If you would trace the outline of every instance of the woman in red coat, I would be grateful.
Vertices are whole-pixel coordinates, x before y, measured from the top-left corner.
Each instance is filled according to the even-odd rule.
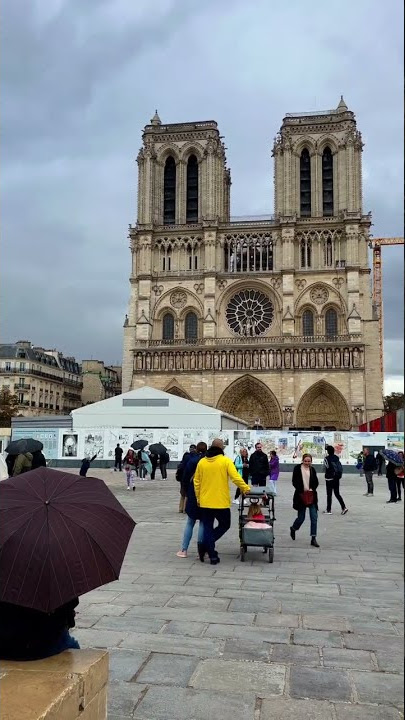
[[[312,465],[312,456],[309,454],[303,454],[301,465],[296,465],[293,472],[292,483],[295,489],[293,500],[293,508],[298,511],[297,517],[290,529],[291,540],[295,540],[296,533],[299,529],[305,520],[306,511],[308,508],[310,519],[311,527],[310,531],[311,535],[311,545],[314,547],[319,547],[316,537],[317,533],[318,503],[317,488],[319,484],[316,472]]]

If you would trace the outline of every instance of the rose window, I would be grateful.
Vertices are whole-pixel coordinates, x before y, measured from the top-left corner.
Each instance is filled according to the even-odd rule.
[[[274,308],[272,303],[266,295],[256,290],[243,290],[234,295],[227,305],[226,312],[226,318],[228,325],[233,332],[241,336],[248,337],[253,337],[263,335],[270,327],[272,323],[274,315]]]

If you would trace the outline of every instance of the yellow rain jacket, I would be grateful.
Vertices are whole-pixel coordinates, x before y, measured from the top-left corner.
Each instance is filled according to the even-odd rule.
[[[250,487],[243,480],[239,474],[233,462],[227,457],[223,455],[222,451],[218,448],[210,448],[207,452],[206,456],[199,461],[194,477],[194,489],[198,505],[203,508],[222,509],[231,507],[231,497],[229,483],[229,479],[240,488],[242,493],[246,493],[250,491]]]

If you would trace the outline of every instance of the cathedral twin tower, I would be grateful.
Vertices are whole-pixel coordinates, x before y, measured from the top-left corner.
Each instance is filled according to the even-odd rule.
[[[372,308],[368,248],[371,217],[362,211],[362,140],[353,114],[342,100],[334,111],[286,115],[274,143],[274,217],[270,219],[230,220],[230,172],[216,121],[163,125],[157,113],[143,132],[143,146],[138,155],[138,224],[130,229],[132,261],[129,310],[124,329],[123,392],[146,384],[220,409],[253,424],[257,421],[266,428],[348,429],[382,414],[382,381],[379,364],[378,321]]]

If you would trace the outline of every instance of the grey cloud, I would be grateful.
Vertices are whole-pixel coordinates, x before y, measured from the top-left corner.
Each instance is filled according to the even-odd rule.
[[[273,205],[273,180],[270,148],[285,112],[335,107],[342,92],[356,115],[366,143],[364,155],[364,208],[373,212],[374,235],[403,235],[402,163],[403,149],[401,28],[399,3],[389,0],[370,9],[369,0],[342,0],[334,9],[319,0],[306,4],[293,0],[285,6],[259,0],[249,3],[238,1],[157,0],[148,8],[147,3],[128,0],[75,0],[47,3],[4,0],[1,7],[2,113],[1,119],[2,183],[0,187],[2,214],[2,340],[30,339],[39,344],[56,346],[80,358],[92,355],[114,362],[121,356],[122,324],[129,294],[130,256],[127,237],[128,223],[135,222],[136,192],[136,157],[143,127],[158,106],[163,122],[216,118],[225,137],[232,174],[232,214],[271,213]],[[383,255],[384,271],[385,333],[389,342],[387,367],[392,375],[401,373],[396,362],[401,335],[403,267],[400,248],[386,248]]]

